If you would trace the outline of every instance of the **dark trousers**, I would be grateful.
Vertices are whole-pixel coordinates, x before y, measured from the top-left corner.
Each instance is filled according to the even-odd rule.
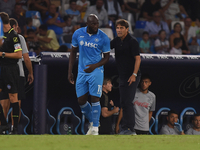
[[[145,131],[137,130],[135,129],[136,134],[139,135],[149,135],[149,131]]]
[[[135,114],[133,106],[133,103],[132,103],[134,99],[136,91],[137,88],[140,80],[140,75],[138,75],[135,82],[134,82],[129,86],[127,81],[129,80],[127,79],[120,79],[119,89],[120,93],[120,98],[121,108],[123,109],[123,113],[122,128],[123,130],[127,130],[128,128],[132,131],[134,131],[135,119]]]

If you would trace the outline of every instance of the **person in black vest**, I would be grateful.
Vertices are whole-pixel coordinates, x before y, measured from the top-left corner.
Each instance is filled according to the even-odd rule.
[[[135,95],[136,89],[139,83],[141,74],[140,71],[140,64],[141,60],[139,51],[140,51],[139,47],[139,43],[137,41],[133,36],[128,33],[129,27],[129,25],[127,21],[123,19],[120,19],[116,21],[116,29],[118,37],[114,38],[111,42],[111,49],[115,49],[115,58],[117,65],[119,76],[119,83],[120,99],[121,107],[123,110],[123,119],[122,130],[120,134],[132,135],[136,135],[134,128],[135,120],[134,116],[135,116],[133,107],[132,106],[132,100],[134,99]]]

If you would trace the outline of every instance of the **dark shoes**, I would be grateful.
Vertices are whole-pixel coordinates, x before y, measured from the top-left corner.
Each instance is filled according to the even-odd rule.
[[[3,131],[5,131],[9,130],[9,126],[7,125],[0,125],[0,133],[1,135]]]
[[[18,132],[17,128],[13,127],[13,130],[8,134],[10,135],[14,135],[18,134]]]

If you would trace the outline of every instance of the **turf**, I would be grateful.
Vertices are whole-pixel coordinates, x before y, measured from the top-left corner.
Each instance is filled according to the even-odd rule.
[[[117,149],[124,150],[200,150],[200,136],[176,135],[156,135],[142,136],[136,135],[138,136],[122,135],[103,135],[95,136],[73,135],[0,135],[0,150],[68,150],[66,149],[73,150],[119,150]]]

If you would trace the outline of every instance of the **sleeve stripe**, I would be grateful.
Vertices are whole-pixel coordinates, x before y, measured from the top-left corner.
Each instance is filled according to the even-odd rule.
[[[106,51],[108,52],[102,52],[105,53],[110,53],[110,51]]]
[[[13,52],[22,51],[22,49],[18,49]]]

